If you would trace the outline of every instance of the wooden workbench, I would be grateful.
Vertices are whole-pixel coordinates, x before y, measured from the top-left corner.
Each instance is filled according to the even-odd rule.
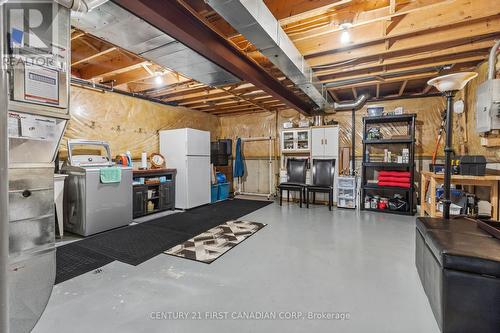
[[[436,184],[444,183],[444,174],[437,174],[427,171],[421,171],[421,216],[425,216],[427,214],[432,217],[437,217],[442,216],[441,212],[437,211],[436,204]],[[490,200],[492,207],[492,218],[498,221],[498,212],[499,214],[498,205],[498,193],[499,189],[498,184],[500,180],[500,175],[488,175],[482,176],[456,175],[452,175],[451,183],[457,185],[482,186],[490,188]],[[427,182],[430,182],[428,189],[430,192],[430,204],[426,200],[426,195],[425,191],[427,187]]]

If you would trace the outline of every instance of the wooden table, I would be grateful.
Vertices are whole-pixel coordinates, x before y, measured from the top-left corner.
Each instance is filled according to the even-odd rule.
[[[437,211],[436,204],[436,184],[444,183],[444,174],[437,174],[427,171],[421,171],[421,216],[429,215],[432,217],[442,216],[442,213]],[[482,176],[456,175],[452,175],[451,179],[451,183],[457,185],[483,186],[490,188],[490,200],[492,207],[492,218],[498,220],[499,209],[498,196],[499,189],[498,184],[500,180],[500,175],[488,175]],[[430,204],[426,200],[426,194],[427,182],[431,183],[428,188],[430,192]]]

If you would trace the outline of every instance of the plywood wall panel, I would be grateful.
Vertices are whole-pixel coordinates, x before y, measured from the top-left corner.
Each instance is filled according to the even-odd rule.
[[[417,113],[417,156],[431,156],[434,149],[438,129],[441,123],[441,113],[445,107],[444,97],[430,97],[428,98],[417,98],[371,103],[356,112],[356,155],[361,156],[362,152],[362,117],[367,115],[366,107],[372,105],[384,106],[386,111],[390,111],[399,106],[403,106],[406,113]],[[297,122],[305,117],[294,110],[283,110],[279,112],[277,121],[274,113],[259,113],[252,115],[245,115],[221,118],[221,137],[234,139],[238,137],[261,136],[267,133],[281,133],[283,122],[290,121]],[[340,112],[325,117],[326,121],[334,120],[339,123],[340,131],[340,147],[350,147],[352,126],[351,121],[351,112]],[[267,145],[263,143],[254,143],[246,146],[244,152],[247,157],[262,157],[267,156]],[[402,126],[385,126],[381,128],[385,137],[406,133]],[[458,149],[462,140],[458,127],[460,114],[456,117],[457,129],[457,135],[455,135],[454,146]],[[442,145],[438,156],[444,155]],[[277,152],[279,152],[279,145],[277,145]]]
[[[218,117],[201,112],[182,107],[169,106],[109,92],[103,92],[79,87],[71,86],[71,106],[70,110],[71,116],[61,147],[61,155],[63,159],[66,155],[66,139],[87,139],[108,141],[111,146],[112,154],[115,155],[130,150],[134,159],[140,159],[140,154],[144,151],[150,154],[159,151],[158,130],[188,127],[210,131],[213,139],[220,135],[220,123]]]
[[[276,137],[276,113],[272,112],[264,112],[260,113],[221,117],[220,120],[221,127],[220,136],[222,138],[227,138],[232,139],[235,143],[237,138],[264,137]],[[264,158],[269,156],[269,141],[260,141],[258,142],[248,142],[244,143],[244,154],[246,158]],[[276,146],[273,151],[277,152]]]
[[[444,110],[445,104],[442,97],[430,97],[432,98],[408,99],[371,103],[356,112],[356,124],[355,128],[356,134],[356,155],[361,157],[362,151],[362,137],[363,127],[362,118],[367,115],[367,106],[383,106],[386,112],[392,111],[397,107],[403,106],[405,113],[417,113],[416,152],[417,156],[428,156],[432,155],[438,130],[440,126],[441,118],[440,114]],[[338,122],[340,127],[340,147],[350,147],[351,143],[352,123],[351,112],[339,112],[326,118],[332,119]],[[383,134],[384,138],[389,138],[394,135],[406,135],[406,128],[400,125],[388,124],[380,127]]]

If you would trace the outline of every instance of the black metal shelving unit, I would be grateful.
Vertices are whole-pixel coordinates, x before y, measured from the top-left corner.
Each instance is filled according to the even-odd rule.
[[[376,117],[363,117],[363,152],[362,169],[361,210],[389,213],[401,215],[413,215],[416,213],[414,201],[415,191],[414,181],[415,171],[415,136],[416,114],[397,115]],[[402,146],[409,149],[409,163],[400,163],[388,162],[370,161],[366,153],[368,147],[373,145],[395,145]],[[411,175],[410,180],[410,188],[395,187],[389,186],[380,186],[376,184],[371,184],[367,182],[367,170],[380,170],[409,171]],[[364,200],[367,194],[386,196],[389,194],[404,193],[409,205],[409,210],[404,212],[398,211],[392,211],[388,209],[381,210],[364,207]],[[374,125],[382,125],[391,123],[402,123],[406,125],[407,129],[407,137],[394,139],[367,139],[367,130]]]

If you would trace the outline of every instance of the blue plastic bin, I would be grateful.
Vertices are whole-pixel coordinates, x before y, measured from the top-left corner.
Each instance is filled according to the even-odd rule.
[[[219,192],[219,185],[217,184],[212,184],[211,187],[211,202],[213,203],[217,201],[218,200]]]
[[[228,182],[224,183],[219,184],[218,199],[219,200],[224,200],[228,199],[230,190],[230,183]]]

